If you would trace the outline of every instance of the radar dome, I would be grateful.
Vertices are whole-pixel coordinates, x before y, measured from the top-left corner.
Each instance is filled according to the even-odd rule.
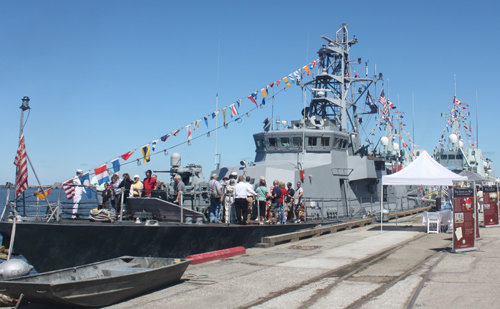
[[[380,141],[383,146],[387,146],[389,142],[389,139],[385,136],[381,138]]]
[[[393,143],[393,146],[394,150],[399,150],[399,144],[397,143]]]
[[[454,144],[458,142],[458,137],[457,135],[453,133],[454,134],[450,134],[449,139],[450,142]]]
[[[464,144],[462,140],[460,140],[459,143],[459,148],[463,148],[464,146]]]
[[[181,165],[181,155],[178,153],[173,153],[171,156],[171,166],[174,167],[180,167]]]

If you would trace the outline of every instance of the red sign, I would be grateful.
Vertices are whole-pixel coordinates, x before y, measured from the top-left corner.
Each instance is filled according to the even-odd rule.
[[[485,227],[498,226],[499,224],[499,216],[498,193],[498,185],[492,186],[484,186],[482,191],[483,193],[483,203],[484,223]],[[480,194],[478,198],[480,201]]]
[[[455,187],[453,189],[453,250],[454,252],[476,250],[475,246],[476,234],[476,209],[475,192],[474,187],[463,188]]]

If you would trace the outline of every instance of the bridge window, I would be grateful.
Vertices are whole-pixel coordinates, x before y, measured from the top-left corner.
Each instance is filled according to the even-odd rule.
[[[308,137],[308,146],[312,147],[317,146],[317,138],[315,137]]]
[[[463,159],[463,155],[461,154],[457,154],[456,157],[456,159],[462,160]]]
[[[298,147],[302,147],[302,137],[293,137],[293,145]]]
[[[335,137],[333,141],[333,145],[331,145],[335,148],[338,148],[336,147],[340,148],[340,145],[338,145],[340,140],[339,139],[338,137]]]
[[[260,139],[256,139],[255,142],[256,146],[258,149],[263,148],[263,144],[261,140]]]
[[[269,138],[269,145],[272,147],[276,147],[277,145],[277,138]]]
[[[345,139],[341,141],[343,142],[342,145],[342,149],[345,149],[347,145],[348,141],[349,140]]]
[[[328,147],[330,143],[330,137],[321,137],[321,146],[326,147]]]
[[[450,160],[454,160],[455,159],[455,155],[450,155],[452,154],[448,155],[448,159]]]
[[[289,147],[290,145],[290,141],[289,137],[282,137],[281,140],[281,146],[284,147]]]
[[[444,154],[439,157],[443,160],[447,160],[447,155],[444,155]]]

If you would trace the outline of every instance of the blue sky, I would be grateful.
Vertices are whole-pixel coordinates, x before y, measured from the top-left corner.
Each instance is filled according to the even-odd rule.
[[[493,159],[495,167],[500,164],[500,147],[497,141],[498,90],[493,86],[500,62],[498,58],[500,25],[497,14],[500,5],[494,1],[483,1],[473,4],[469,1],[441,2],[374,1],[311,3],[300,1],[46,1],[1,1],[0,6],[0,129],[2,133],[0,148],[0,184],[14,180],[15,172],[13,162],[17,148],[21,99],[29,95],[32,109],[25,128],[26,148],[42,183],[49,184],[72,177],[77,168],[89,170],[184,126],[214,111],[217,88],[219,95],[219,107],[226,106],[279,79],[317,58],[316,53],[324,42],[319,35],[333,37],[342,23],[348,23],[350,36],[355,35],[360,42],[351,49],[351,57],[368,60],[371,75],[374,63],[390,82],[390,99],[405,112],[405,123],[411,128],[411,97],[415,98],[415,143],[424,149],[433,150],[447,121],[439,116],[450,109],[454,92],[453,75],[457,74],[457,99],[470,104],[474,130],[476,91],[479,99],[479,144],[486,156]],[[262,121],[272,113],[269,102],[264,108],[256,110],[242,120],[218,131],[218,148],[225,166],[237,165],[241,159],[251,161],[255,157],[252,134],[262,130]],[[213,168],[215,139],[213,135],[193,140],[192,146],[182,145],[168,151],[182,154],[182,164],[194,163],[203,165],[206,177]],[[274,117],[283,120],[298,119],[303,105],[300,88],[293,87],[277,95],[274,104]],[[162,170],[169,169],[170,157],[160,154],[152,157],[150,163],[139,166],[134,163],[122,167],[123,172],[143,174],[146,169]],[[157,149],[161,150],[186,141],[187,133],[184,129],[178,135],[158,144]],[[255,106],[245,99],[240,112],[245,112]],[[203,121],[193,137],[208,132]],[[217,86],[217,64],[220,41],[219,82]],[[354,67],[358,73],[364,72],[364,64]],[[30,170],[30,185],[36,183]],[[211,120],[208,128],[213,129],[216,121]],[[129,161],[140,157],[137,151]]]

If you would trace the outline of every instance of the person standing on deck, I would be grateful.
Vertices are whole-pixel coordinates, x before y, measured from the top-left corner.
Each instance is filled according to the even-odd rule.
[[[249,197],[253,201],[252,197],[257,195],[250,185],[243,181],[243,176],[239,176],[239,181],[235,188],[234,193],[235,199],[235,203],[237,207],[237,213],[238,221],[242,224],[249,224],[250,222],[251,210],[252,212],[251,204],[249,204]]]
[[[130,189],[133,182],[130,178],[129,174],[128,173],[124,173],[123,175],[123,179],[120,184],[119,187],[120,188],[124,188],[122,189],[123,199],[123,203],[126,204],[127,199],[129,195]]]
[[[301,181],[297,182],[297,189],[295,190],[294,201],[294,210],[293,208],[294,216],[294,222],[296,223],[300,222],[300,220],[299,211],[302,203],[303,189],[301,186]]]
[[[74,202],[72,213],[72,219],[76,219],[78,214],[78,210],[79,204],[81,200],[82,193],[86,193],[85,189],[82,185],[80,179],[81,175],[82,177],[83,171],[79,169],[76,171],[76,175],[73,179],[72,183],[74,187],[73,204]]]
[[[210,223],[221,223],[220,218],[220,204],[222,201],[222,186],[217,180],[218,177],[217,174],[213,174],[211,179],[208,185],[208,191],[210,198]]]
[[[143,193],[143,189],[144,187],[140,179],[139,175],[134,175],[134,182],[131,186],[130,189],[130,193],[132,196],[133,197],[141,197]]]
[[[143,181],[144,191],[145,189],[143,196],[146,197],[151,197],[151,190],[154,190],[156,185],[156,178],[152,177],[152,172],[151,170],[147,170],[146,173],[146,179],[145,177]]]
[[[182,180],[180,175],[176,175],[174,179],[175,179],[175,186],[176,198],[174,202],[175,203],[180,205],[180,201],[181,195],[183,195],[185,192],[185,185],[183,181]],[[183,199],[183,196],[182,197]]]
[[[271,215],[271,222],[272,224],[276,224],[278,220],[279,206],[280,199],[281,195],[281,189],[279,186],[279,181],[274,179],[273,183],[273,187],[271,191],[272,198],[272,202],[269,211]]]
[[[96,191],[96,198],[99,209],[102,208],[102,193],[105,189],[104,184],[103,182],[100,186],[99,183],[99,182],[96,176],[94,176],[91,181],[91,187],[95,189]]]

